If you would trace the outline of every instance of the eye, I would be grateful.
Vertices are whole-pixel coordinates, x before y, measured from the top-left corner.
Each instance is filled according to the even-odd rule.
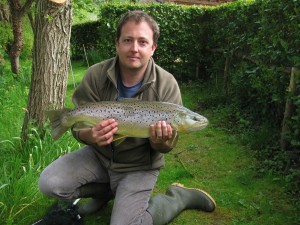
[[[125,39],[124,38],[123,43],[128,44],[126,43],[131,43],[131,39]]]
[[[140,40],[139,42],[141,46],[144,46],[148,44],[149,43],[145,40]]]

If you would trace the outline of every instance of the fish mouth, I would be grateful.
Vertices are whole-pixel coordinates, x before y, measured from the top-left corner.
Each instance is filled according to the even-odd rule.
[[[190,127],[189,131],[195,131],[204,129],[209,123],[207,119],[202,119],[201,121],[197,121]]]
[[[205,117],[197,115],[196,115],[192,117],[189,126],[190,124],[188,131],[195,131],[204,129],[209,123],[208,119]]]

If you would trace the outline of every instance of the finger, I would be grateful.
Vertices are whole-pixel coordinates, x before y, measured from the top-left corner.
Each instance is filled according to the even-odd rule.
[[[157,127],[159,123],[158,121],[157,124],[151,124],[150,127],[150,140],[154,143],[159,143],[163,140],[159,137],[158,137],[157,133],[158,131]]]
[[[112,142],[113,135],[117,132],[118,128],[118,123],[113,119],[110,119],[102,121],[101,122],[92,128],[92,136],[96,144],[97,143],[99,144],[97,145],[102,145],[102,141],[103,143],[104,144],[108,144]]]
[[[168,124],[167,126],[168,134],[168,139],[172,139],[173,137],[173,130],[171,126],[171,125]]]
[[[101,130],[98,131],[99,135],[103,136],[104,135],[105,135],[113,130],[118,127],[118,123],[116,122],[112,122],[114,123],[109,124],[101,129]]]
[[[110,138],[110,139],[102,141],[98,141],[97,144],[99,146],[105,146],[111,144],[113,140],[113,137]]]
[[[168,139],[169,135],[168,134],[168,130],[167,123],[165,121],[161,121],[161,125],[162,139]]]
[[[106,119],[108,120],[104,120],[99,123],[93,127],[94,132],[95,131],[102,132],[101,134],[104,134],[118,125],[116,121],[113,119]]]
[[[114,128],[105,134],[101,136],[98,137],[97,142],[98,145],[101,146],[107,145],[112,143],[113,142],[114,134],[118,131],[118,127],[116,127]]]
[[[156,134],[156,139],[162,139],[163,134],[162,129],[162,122],[160,121],[158,121],[156,125],[156,130],[155,128]]]
[[[151,124],[149,128],[150,135],[150,139],[153,140],[157,137],[156,136],[155,125],[153,124]]]
[[[106,119],[108,120],[104,120],[100,122],[93,127],[93,129],[96,133],[97,130],[98,132],[102,130],[106,127],[114,123],[116,121],[113,119]]]
[[[106,127],[116,122],[115,119],[110,118],[112,119],[107,119],[102,121],[98,124],[96,126],[98,130],[101,130]]]

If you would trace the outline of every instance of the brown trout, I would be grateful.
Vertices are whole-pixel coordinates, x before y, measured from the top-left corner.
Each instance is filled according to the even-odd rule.
[[[156,122],[164,120],[171,125],[173,129],[179,133],[184,133],[204,129],[208,124],[208,119],[180,105],[164,102],[159,102],[143,101],[131,99],[123,99],[120,101],[105,101],[94,103],[89,103],[73,109],[64,108],[66,109],[48,111],[48,115],[52,128],[52,136],[55,140],[62,136],[69,128],[73,127],[74,130],[79,130],[91,127],[97,124],[101,121],[110,118],[114,118],[118,123],[118,130],[115,140],[128,137],[147,138],[149,137],[149,128],[150,124],[156,124]]]

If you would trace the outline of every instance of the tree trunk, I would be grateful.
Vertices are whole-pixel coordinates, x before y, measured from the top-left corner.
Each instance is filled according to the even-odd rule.
[[[289,96],[288,96],[285,107],[284,115],[282,123],[282,127],[280,143],[281,147],[284,151],[286,151],[288,147],[288,141],[286,137],[286,135],[289,131],[290,133],[290,127],[288,123],[288,121],[290,121],[293,114],[294,114],[295,108],[291,99],[292,97],[296,95],[296,76],[299,72],[298,71],[295,67],[292,67],[291,70],[290,85],[289,83],[288,92]]]
[[[34,0],[26,0],[22,7],[20,0],[8,0],[11,14],[12,25],[14,40],[10,50],[11,66],[11,71],[16,74],[18,74],[20,65],[19,62],[19,58],[23,49],[24,44],[23,40],[23,36],[22,21],[25,14],[25,13],[29,11]]]
[[[37,12],[35,16],[34,43],[32,69],[32,76],[30,90],[28,100],[28,110],[25,117],[22,132],[22,136],[25,140],[27,137],[27,132],[28,124],[31,123],[42,130],[44,124],[47,118],[45,112],[50,109],[55,109],[64,107],[68,73],[68,65],[70,54],[70,42],[72,15],[71,6],[71,0],[69,0],[63,5],[44,0],[37,0]]]
[[[23,36],[22,23],[22,19],[23,15],[21,11],[22,7],[19,1],[20,0],[9,0],[10,7],[12,19],[12,25],[14,40],[10,50],[11,70],[13,73],[18,74],[19,72],[19,58],[21,53],[23,49]]]

